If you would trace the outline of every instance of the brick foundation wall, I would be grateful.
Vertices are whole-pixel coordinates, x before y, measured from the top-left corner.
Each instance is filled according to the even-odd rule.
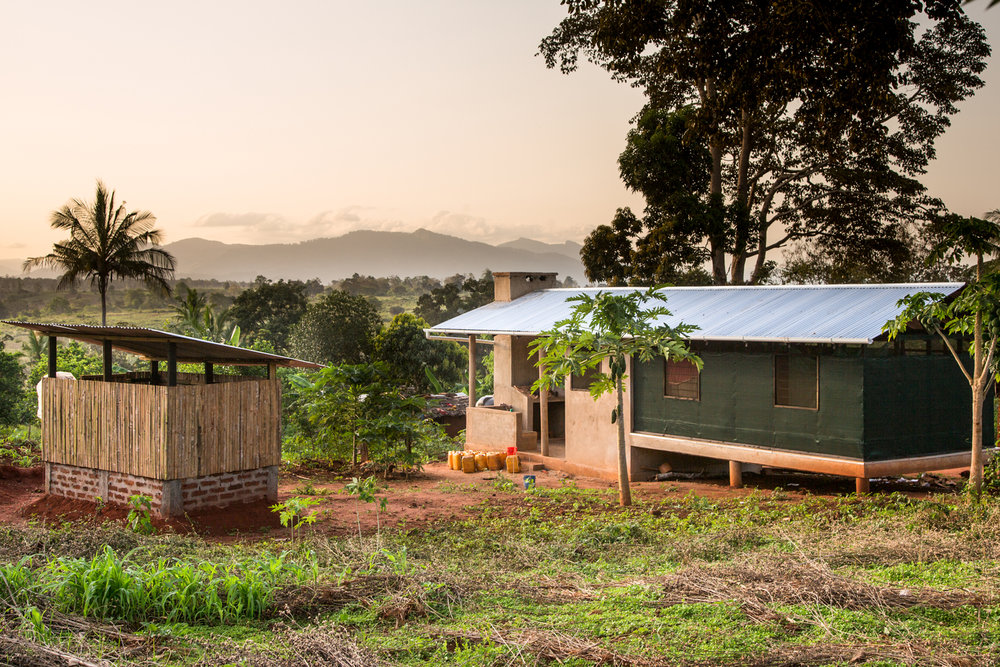
[[[177,516],[189,511],[213,507],[219,507],[261,500],[277,501],[277,466],[176,480],[159,480],[120,473],[55,463],[46,463],[46,492],[54,495],[93,502],[98,496],[111,503],[126,504],[132,495],[145,495],[151,497],[153,510],[164,516]]]
[[[185,511],[209,507],[219,507],[268,498],[269,468],[259,468],[252,470],[212,475],[198,478],[189,478],[181,481],[181,490]]]

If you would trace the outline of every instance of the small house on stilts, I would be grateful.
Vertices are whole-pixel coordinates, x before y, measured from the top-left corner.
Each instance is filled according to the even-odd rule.
[[[765,466],[854,477],[858,492],[868,490],[868,478],[968,466],[972,392],[942,340],[916,327],[889,344],[881,327],[900,312],[897,301],[916,292],[956,293],[963,284],[675,287],[662,290],[672,317],[665,323],[698,325],[688,342],[705,364],[700,373],[690,362],[629,363],[624,412],[630,478],[649,479],[663,463],[678,471],[715,463],[729,469],[731,485],[740,486],[743,472],[751,466]],[[527,346],[538,334],[570,315],[573,304],[566,299],[582,292],[627,292],[640,288],[587,288],[551,289],[555,273],[494,273],[496,301],[427,329],[427,336],[469,341],[471,366],[477,345],[490,344],[494,351],[494,406],[468,408],[466,434],[469,449],[492,449],[517,446],[524,458],[570,472],[615,479],[617,460],[617,429],[610,419],[614,396],[591,399],[588,378],[568,377],[563,388],[534,394],[530,388],[539,375]],[[995,440],[994,419],[984,419],[984,443],[991,448]]]
[[[275,371],[278,366],[321,368],[319,364],[145,328],[51,324],[4,321],[48,337],[48,373],[41,383],[40,408],[46,493],[75,499],[125,503],[134,495],[150,496],[154,510],[162,516],[177,516],[193,510],[263,500],[276,501],[281,448],[281,387]],[[74,380],[57,378],[57,342],[61,337],[99,345],[103,351],[103,374]],[[149,371],[114,374],[112,368],[112,351],[117,348],[149,360]],[[267,376],[216,375],[215,366],[266,366]],[[202,373],[178,373],[179,363],[200,364]]]

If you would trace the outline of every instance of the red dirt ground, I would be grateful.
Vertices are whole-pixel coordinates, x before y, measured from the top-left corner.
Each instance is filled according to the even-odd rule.
[[[374,504],[363,503],[343,490],[348,478],[330,472],[296,471],[282,473],[278,501],[309,494],[320,502],[310,511],[319,511],[319,519],[310,529],[324,534],[345,535],[357,533],[359,520],[363,534],[372,534],[377,525],[407,529],[427,527],[438,522],[466,518],[475,514],[477,505],[494,499],[501,513],[524,505],[519,496],[493,490],[497,472],[466,474],[448,469],[445,463],[432,463],[415,476],[382,482],[379,495],[387,498],[387,509],[376,516]],[[0,465],[0,524],[22,525],[33,518],[49,523],[72,521],[78,523],[124,522],[128,507],[109,505],[99,508],[93,503],[43,495],[43,468],[23,469]],[[791,500],[800,495],[838,496],[854,492],[854,479],[770,470],[766,475],[745,475],[746,488],[729,489],[726,478],[632,483],[633,497],[638,502],[654,502],[693,493],[713,500],[745,496],[758,489],[767,494],[780,487]],[[194,512],[182,520],[153,520],[158,529],[230,539],[237,537],[283,536],[285,530],[265,502]],[[957,492],[959,469],[925,476],[922,480],[875,480],[870,487],[873,493],[901,492],[916,497]],[[590,478],[572,477],[556,471],[534,471],[539,487],[556,488],[570,480],[581,488],[613,489],[614,483]],[[520,485],[523,475],[507,476]]]

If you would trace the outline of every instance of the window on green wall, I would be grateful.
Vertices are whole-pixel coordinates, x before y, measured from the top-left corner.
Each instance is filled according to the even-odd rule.
[[[697,367],[688,360],[666,360],[664,366],[664,396],[674,398],[689,400],[700,400],[700,377]]]
[[[812,355],[775,354],[774,359],[774,406],[813,409],[818,409],[818,356]]]

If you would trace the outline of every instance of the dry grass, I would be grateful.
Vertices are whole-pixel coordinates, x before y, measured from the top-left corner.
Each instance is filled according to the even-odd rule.
[[[354,642],[345,628],[326,622],[314,624],[300,631],[279,623],[271,629],[273,633],[269,646],[264,646],[254,643],[238,643],[227,640],[219,652],[219,642],[213,642],[212,650],[215,655],[212,659],[197,663],[196,667],[213,667],[217,665],[231,663],[247,667],[372,667],[380,664],[374,655]]]
[[[497,667],[560,664],[570,659],[585,660],[600,665],[647,667],[657,667],[676,664],[621,654],[604,648],[595,642],[563,633],[537,630],[513,631],[502,631],[493,627],[488,634],[472,630],[456,630],[428,627],[422,630],[430,637],[446,641],[449,649],[453,651],[459,643],[470,644],[489,643],[507,648],[506,656],[494,663]]]
[[[979,655],[971,655],[962,651],[961,647],[942,647],[939,643],[932,646],[918,642],[908,642],[904,644],[848,644],[828,643],[813,645],[787,645],[774,649],[763,655],[740,663],[746,667],[806,667],[845,664],[851,665],[885,661],[908,665],[932,667],[983,667],[996,664],[991,657]]]
[[[861,582],[835,573],[826,564],[814,561],[760,560],[716,566],[697,566],[668,577],[663,588],[664,599],[659,604],[670,605],[694,602],[715,602],[731,600],[745,607],[755,608],[770,605],[823,605],[857,611],[864,610],[886,612],[920,606],[951,609],[964,605],[981,607],[995,602],[995,595],[964,590],[904,589]]]

